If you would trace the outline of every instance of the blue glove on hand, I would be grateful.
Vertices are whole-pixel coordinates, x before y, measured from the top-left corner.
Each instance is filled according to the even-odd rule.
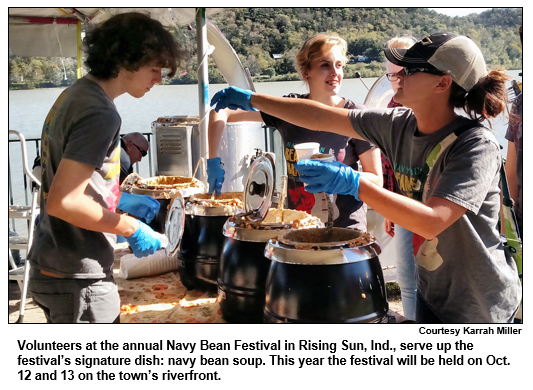
[[[324,192],[328,194],[334,194],[351,195],[358,199],[360,173],[354,170],[350,167],[338,161],[328,162],[307,159],[297,162],[294,166],[300,174],[299,179],[308,185],[304,189],[310,193],[315,193]]]
[[[150,223],[158,212],[160,208],[160,204],[157,200],[152,197],[148,195],[143,195],[126,193],[122,193],[118,204],[117,208],[129,214],[138,218],[145,218],[146,223]]]
[[[213,97],[211,101],[211,106],[214,106],[216,104],[215,110],[217,113],[220,109],[229,108],[235,110],[239,109],[247,111],[259,111],[255,108],[251,107],[250,102],[250,98],[253,93],[252,91],[241,89],[237,87],[231,86],[216,93]]]
[[[162,245],[160,239],[156,237],[155,232],[147,225],[139,220],[139,226],[133,235],[126,237],[126,239],[130,246],[133,252],[136,257],[145,257],[150,255],[161,249]]]
[[[220,156],[215,158],[207,160],[207,179],[209,187],[209,193],[211,194],[216,190],[216,195],[220,195],[225,176],[225,171],[221,165],[221,160]]]

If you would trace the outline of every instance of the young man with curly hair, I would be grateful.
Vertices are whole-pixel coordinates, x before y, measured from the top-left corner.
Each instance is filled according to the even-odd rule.
[[[149,197],[119,193],[121,119],[113,100],[125,93],[138,98],[142,97],[156,84],[161,82],[163,68],[170,70],[170,78],[174,75],[183,56],[174,38],[159,22],[141,13],[124,13],[112,17],[87,33],[84,43],[87,54],[86,65],[90,69],[89,73],[63,92],[55,102],[44,123],[41,142],[42,154],[42,186],[40,220],[28,258],[31,264],[29,288],[34,302],[44,310],[48,322],[119,322],[120,302],[118,291],[113,279],[114,245],[117,235],[125,236],[135,255],[139,257],[149,255],[161,248],[161,242],[151,228],[133,217],[115,212],[117,208],[148,221],[158,210],[160,204]]]

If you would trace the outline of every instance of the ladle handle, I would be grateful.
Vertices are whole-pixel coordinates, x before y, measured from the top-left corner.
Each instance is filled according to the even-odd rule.
[[[281,178],[281,184],[279,201],[278,206],[278,211],[276,215],[276,222],[282,223],[282,211],[284,207],[285,200],[287,192],[288,180],[288,176],[284,174]]]
[[[334,216],[334,197],[332,194],[328,194],[324,193],[324,194],[326,198],[328,209],[328,221],[326,225],[327,230],[332,230],[333,226]]]
[[[283,175],[281,178],[281,185],[280,192],[279,205],[281,205],[277,208],[283,208],[284,206],[285,200],[287,193],[288,181],[288,177],[287,175]]]
[[[254,217],[258,215],[259,213],[259,208],[246,212],[240,213],[235,215],[235,217],[237,220],[243,217],[253,216]]]
[[[202,157],[201,156],[197,163],[192,176],[193,178],[196,177],[196,174],[199,167],[202,162],[204,163],[204,170],[206,170],[205,163],[205,159]]]

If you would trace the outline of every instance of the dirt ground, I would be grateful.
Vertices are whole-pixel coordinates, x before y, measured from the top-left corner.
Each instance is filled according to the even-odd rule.
[[[21,292],[18,285],[17,281],[9,281],[8,291],[9,301],[9,323],[16,323],[19,317],[20,309]],[[31,297],[27,297],[26,302],[24,313],[24,323],[47,323],[43,312],[33,301]]]

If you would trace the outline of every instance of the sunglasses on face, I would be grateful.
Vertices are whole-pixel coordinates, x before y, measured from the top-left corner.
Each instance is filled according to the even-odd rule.
[[[141,153],[142,157],[145,157],[147,155],[147,151],[144,150],[138,146],[136,144],[132,143],[139,151]]]
[[[431,74],[441,76],[446,74],[436,69],[420,68],[409,68],[405,67],[404,66],[403,71],[407,77],[411,75],[419,72]]]
[[[424,68],[402,68],[404,69],[397,73],[386,73],[386,76],[389,81],[397,81],[398,79],[398,75],[402,76],[403,75],[408,76],[419,72],[442,76],[442,75],[446,74],[440,71],[432,69]]]

